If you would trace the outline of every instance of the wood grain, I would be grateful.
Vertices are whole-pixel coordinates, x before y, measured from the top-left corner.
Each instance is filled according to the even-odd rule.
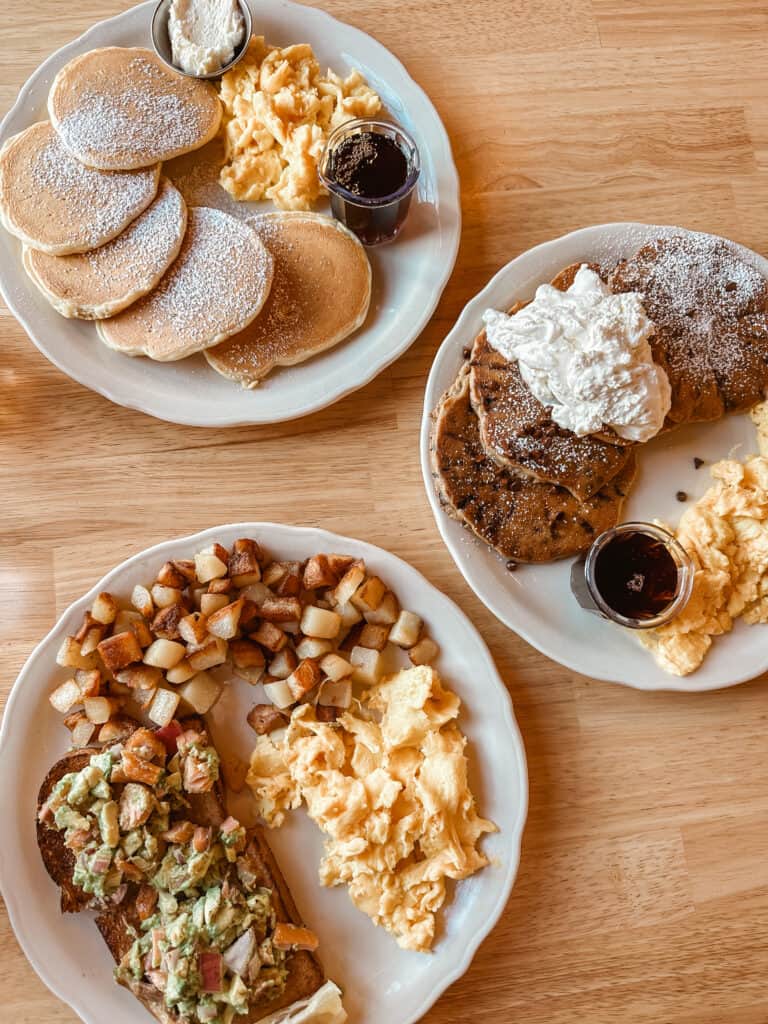
[[[463,583],[436,532],[420,480],[417,441],[424,383],[434,352],[466,301],[509,259],[532,245],[577,227],[612,220],[671,222],[722,233],[757,249],[768,250],[768,6],[755,0],[476,0],[471,6],[456,0],[323,0],[328,11],[374,34],[398,55],[430,94],[451,133],[461,175],[465,228],[456,271],[433,320],[410,352],[369,386],[330,409],[290,425],[213,431],[174,427],[116,407],[65,378],[38,354],[5,309],[0,311],[0,482],[4,532],[0,563],[1,700],[31,649],[66,605],[123,557],[164,538],[239,519],[273,519],[356,534],[409,560],[465,609],[487,638],[513,697],[530,758],[531,804],[519,879],[506,913],[469,970],[424,1019],[429,1024],[463,1024],[466,1020],[527,1024],[763,1024],[768,1020],[768,868],[765,857],[768,813],[768,679],[702,696],[644,694],[578,677],[548,661],[495,621]],[[7,109],[26,77],[48,53],[120,6],[108,0],[7,0],[0,18],[5,55],[0,67],[0,108]],[[0,904],[0,1019],[41,1024],[63,1024],[76,1020],[40,983],[22,956]]]

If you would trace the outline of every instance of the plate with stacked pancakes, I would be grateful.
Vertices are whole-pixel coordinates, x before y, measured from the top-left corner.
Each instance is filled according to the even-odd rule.
[[[0,292],[38,349],[68,376],[115,402],[175,423],[215,426],[285,421],[319,410],[366,384],[407,349],[427,324],[451,272],[458,248],[460,217],[458,180],[447,134],[431,102],[398,60],[374,39],[320,11],[280,0],[259,7],[250,42],[244,41],[238,63],[213,81],[184,75],[147,47],[155,4],[145,3],[99,24],[51,56],[29,79],[0,127]],[[391,244],[365,247],[354,232],[332,215],[319,161],[333,133],[352,122],[386,132],[394,124],[411,138],[417,153],[407,218]]]
[[[2,726],[0,804],[9,826],[0,872],[0,883],[16,936],[42,980],[89,1024],[101,1022],[232,1020],[228,1000],[237,990],[241,1007],[235,1020],[280,1022],[293,1002],[292,1020],[343,1021],[342,1012],[298,1012],[320,990],[334,1004],[324,978],[342,989],[345,1012],[358,1024],[414,1023],[464,970],[505,908],[515,876],[527,805],[526,759],[509,695],[480,636],[461,610],[404,561],[372,545],[323,531],[267,523],[240,523],[162,542],[117,566],[67,609],[30,656],[11,693]],[[165,949],[159,974],[134,946],[159,913],[175,916],[151,928],[198,942],[176,919],[192,899],[231,899],[240,925],[221,942],[211,931],[199,965],[215,963],[216,985],[187,974],[168,989],[190,949]],[[296,802],[264,766],[287,756],[293,737],[302,749],[298,761],[319,769]],[[238,911],[241,887],[245,897],[270,898],[272,910],[257,927],[269,950],[248,948],[249,922]],[[393,758],[371,766],[375,753],[356,740],[377,731]],[[389,708],[365,709],[368,692],[390,701]],[[121,810],[107,834],[105,800]],[[354,764],[343,766],[335,756],[346,742]],[[96,772],[85,787],[74,784],[71,773]],[[153,787],[158,815],[153,817],[143,787]],[[348,786],[348,798],[334,798],[332,785]],[[144,812],[133,818],[137,798],[145,798]],[[73,788],[54,790],[67,773]],[[370,776],[370,801],[359,799]],[[377,851],[387,856],[370,874]],[[201,872],[175,877],[195,863]],[[326,767],[321,747],[335,752]],[[225,839],[233,856],[220,857]]]
[[[421,436],[421,461],[426,490],[440,533],[468,584],[500,620],[552,659],[582,674],[645,689],[707,690],[744,682],[768,669],[764,627],[740,620],[709,629],[708,652],[696,671],[664,670],[647,649],[656,630],[628,630],[583,609],[571,591],[571,569],[601,533],[625,522],[658,522],[673,530],[687,508],[692,515],[711,493],[710,468],[738,466],[758,451],[757,419],[768,388],[768,259],[725,239],[670,226],[621,223],[586,228],[538,246],[514,259],[468,304],[435,358],[426,390]],[[579,432],[554,420],[558,397],[541,402],[522,363],[489,344],[492,318],[512,319],[543,291],[548,295],[583,290],[589,273],[609,296],[639,299],[651,321],[649,359],[669,383],[661,422],[650,439],[627,439],[609,427]]]

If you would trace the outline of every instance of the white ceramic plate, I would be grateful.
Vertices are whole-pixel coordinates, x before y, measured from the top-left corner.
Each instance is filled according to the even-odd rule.
[[[326,407],[369,382],[412,344],[430,319],[455,264],[460,232],[459,182],[447,134],[427,95],[410,77],[402,64],[383,46],[359,30],[335,20],[322,11],[285,0],[252,0],[254,32],[279,45],[309,41],[323,67],[329,66],[340,72],[356,66],[380,94],[388,112],[414,135],[422,157],[422,174],[406,225],[396,243],[369,251],[374,281],[370,312],[364,326],[345,342],[297,367],[277,369],[261,387],[249,392],[212,370],[201,355],[175,363],[152,363],[148,359],[124,357],[99,342],[92,324],[61,318],[28,279],[22,267],[20,243],[0,229],[0,294],[40,351],[68,376],[116,403],[171,422],[207,427],[276,422],[293,419]],[[94,48],[110,45],[151,47],[150,23],[155,1],[150,0],[94,27],[47,59],[22,88],[15,104],[0,126],[0,145],[11,135],[46,117],[46,99],[53,77],[68,60]],[[270,203],[240,205],[254,209],[273,209]]]
[[[666,226],[622,223],[588,227],[535,247],[508,263],[465,308],[435,357],[427,385],[421,431],[421,464],[426,489],[439,530],[459,569],[476,594],[501,621],[550,658],[585,675],[648,690],[702,691],[733,685],[751,679],[768,669],[768,633],[765,628],[738,623],[732,634],[717,639],[700,670],[682,679],[663,672],[629,632],[580,609],[569,590],[570,560],[541,565],[521,565],[513,575],[506,570],[504,560],[444,512],[436,497],[430,474],[429,455],[430,414],[459,371],[463,350],[482,328],[482,313],[488,308],[507,309],[515,299],[531,296],[539,284],[550,281],[558,271],[574,262],[626,257],[646,242],[676,229]],[[734,452],[738,458],[757,451],[755,428],[747,416],[731,416],[713,424],[696,424],[651,441],[640,453],[638,478],[623,511],[623,521],[660,519],[675,525],[685,507],[675,497],[682,489],[695,501],[712,482],[705,465],[697,471],[692,463],[695,455],[710,464]],[[742,247],[740,253],[768,277],[768,260]]]
[[[470,780],[482,814],[495,820],[501,831],[482,840],[491,866],[458,885],[439,919],[439,936],[433,955],[406,952],[352,905],[344,889],[321,889],[316,876],[323,845],[320,832],[301,811],[290,815],[286,826],[267,834],[305,921],[320,936],[322,961],[328,975],[343,987],[351,1024],[409,1024],[418,1020],[451,983],[461,976],[505,907],[516,874],[527,805],[527,780],[525,754],[508,695],[483,640],[462,612],[412,567],[380,548],[318,530],[257,523],[224,526],[158,545],[122,563],[69,608],[29,658],[12,690],[0,734],[0,819],[4,824],[0,852],[0,885],[18,941],[41,979],[88,1024],[138,1024],[152,1019],[129,993],[113,984],[111,956],[88,915],[60,915],[57,890],[43,869],[34,834],[37,790],[49,766],[67,750],[66,731],[59,716],[48,706],[47,695],[67,671],[57,668],[54,658],[64,636],[75,632],[96,594],[105,589],[127,600],[135,582],[151,579],[165,559],[187,557],[215,539],[229,546],[238,537],[253,536],[278,557],[301,560],[320,550],[346,552],[361,558],[392,587],[405,605],[423,616],[442,653],[436,667],[463,700],[461,726],[469,738]],[[217,706],[211,727],[215,740],[247,759],[255,738],[244,718],[261,690],[235,679]],[[229,807],[238,814],[237,800]]]

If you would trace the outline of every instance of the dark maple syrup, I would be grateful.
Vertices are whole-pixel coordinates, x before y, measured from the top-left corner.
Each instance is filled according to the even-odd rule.
[[[616,534],[598,553],[594,565],[594,584],[605,603],[615,612],[625,618],[643,621],[655,618],[663,613],[675,599],[678,591],[678,565],[666,545],[659,538],[637,531]]]

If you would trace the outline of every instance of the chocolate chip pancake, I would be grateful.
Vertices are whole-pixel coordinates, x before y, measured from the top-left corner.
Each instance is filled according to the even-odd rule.
[[[469,366],[465,364],[456,380],[436,409],[430,447],[433,477],[439,498],[450,515],[463,523],[505,558],[523,562],[543,562],[575,555],[588,548],[597,535],[618,522],[624,499],[634,478],[635,460],[631,449],[626,465],[606,486],[583,503],[565,489],[549,483],[539,483],[511,472],[489,459],[482,446],[478,420],[470,403]]]
[[[666,370],[672,389],[672,404],[667,421],[668,426],[720,418],[724,412],[745,411],[762,398],[768,386],[768,284],[761,274],[740,256],[733,244],[713,236],[690,231],[655,240],[641,248],[634,256],[619,263],[609,279],[614,291],[638,291],[647,312],[656,325],[656,335],[651,341],[654,360]]]
[[[581,501],[588,499],[615,477],[629,462],[632,450],[626,445],[614,444],[593,435],[581,437],[557,425],[552,418],[549,409],[534,396],[523,379],[517,363],[508,361],[490,346],[484,330],[474,341],[470,362],[470,399],[479,422],[481,443],[487,455],[501,466],[540,482],[552,483],[566,488]],[[572,283],[580,264],[574,264],[557,275],[551,284],[565,292]],[[511,314],[523,308],[526,303],[519,302],[512,307]]]

